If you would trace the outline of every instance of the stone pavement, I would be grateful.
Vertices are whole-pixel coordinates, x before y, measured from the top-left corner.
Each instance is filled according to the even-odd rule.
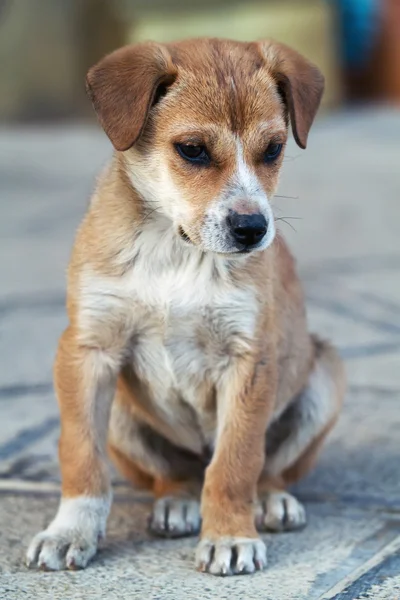
[[[58,336],[66,323],[64,307],[64,275],[74,231],[85,208],[96,173],[110,153],[109,143],[99,131],[76,126],[53,129],[0,129],[0,599],[62,599],[237,600],[362,600],[400,600],[400,197],[400,112],[374,109],[363,112],[339,114],[320,119],[311,135],[309,148],[305,153],[290,144],[279,194],[274,201],[277,216],[302,218],[280,222],[295,252],[307,292],[310,327],[335,341],[347,363],[349,389],[343,414],[314,472],[296,488],[299,496],[307,505],[310,525],[302,532],[267,536],[269,548],[269,569],[253,576],[220,579],[194,572],[193,556],[196,540],[161,541],[149,538],[145,528],[150,499],[131,490],[115,475],[116,497],[110,521],[108,537],[95,561],[84,572],[44,573],[26,570],[22,558],[31,535],[48,523],[57,508],[58,472],[56,453],[58,415],[51,384],[51,368]]]

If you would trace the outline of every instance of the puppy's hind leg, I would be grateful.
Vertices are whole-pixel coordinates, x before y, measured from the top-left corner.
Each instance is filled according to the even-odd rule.
[[[148,525],[152,534],[164,537],[180,537],[198,534],[201,522],[199,501],[205,466],[199,457],[178,447],[133,414],[116,401],[113,407],[109,440],[109,452],[116,466],[135,486],[151,490],[155,498]]]
[[[256,522],[258,529],[273,531],[291,530],[303,527],[306,522],[305,509],[295,497],[285,491],[285,487],[299,480],[313,467],[326,436],[336,422],[344,398],[345,386],[344,369],[341,360],[332,346],[313,337],[315,352],[315,363],[306,387],[292,402],[276,422],[270,426],[267,436],[266,462],[259,484],[259,502],[256,508]]]
[[[149,522],[149,528],[152,533],[159,536],[173,538],[199,534],[201,524],[200,505],[201,485],[200,481],[176,481],[164,479],[160,479],[155,481],[154,491],[156,498],[153,507]]]

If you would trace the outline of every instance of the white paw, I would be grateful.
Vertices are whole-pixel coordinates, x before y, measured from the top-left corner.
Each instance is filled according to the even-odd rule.
[[[57,514],[46,530],[42,531],[34,537],[28,549],[26,557],[28,567],[38,567],[44,570],[79,569],[85,568],[89,561],[96,553],[99,540],[104,537],[106,524],[111,502],[111,497],[99,498],[78,497],[78,498],[62,500]]]
[[[267,564],[267,552],[265,544],[259,539],[227,537],[225,538],[220,538],[214,541],[206,539],[201,540],[197,547],[196,554],[196,567],[200,571],[222,576],[240,574],[249,574],[265,568]]]
[[[293,496],[286,492],[271,492],[263,499],[258,503],[255,513],[255,522],[258,530],[278,532],[294,530],[304,527],[306,523],[306,513],[302,504]]]
[[[155,501],[149,521],[149,528],[152,533],[162,536],[169,537],[178,537],[191,535],[199,533],[201,521],[200,512],[200,506],[198,501],[190,498],[164,497]]]

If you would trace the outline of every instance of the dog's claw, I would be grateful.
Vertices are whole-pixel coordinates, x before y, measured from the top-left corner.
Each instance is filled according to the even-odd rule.
[[[256,570],[261,570],[266,566],[267,562],[265,546],[261,539],[245,538],[232,538],[228,537],[214,540],[208,539],[201,540],[196,551],[196,562],[198,570],[202,572],[208,572],[214,575],[224,576],[238,574],[252,573]]]

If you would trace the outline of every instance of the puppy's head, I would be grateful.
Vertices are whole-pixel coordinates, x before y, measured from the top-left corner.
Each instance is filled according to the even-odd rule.
[[[271,42],[243,43],[224,40],[200,39],[166,45],[147,43],[125,47],[109,55],[92,68],[87,75],[87,88],[100,121],[116,150],[122,152],[128,175],[143,201],[154,213],[170,220],[177,234],[186,244],[194,244],[205,250],[219,253],[240,254],[265,249],[276,235],[270,201],[276,189],[290,119],[296,143],[302,148],[306,147],[307,137],[319,105],[323,90],[323,77],[317,69],[297,53],[285,46]]]

